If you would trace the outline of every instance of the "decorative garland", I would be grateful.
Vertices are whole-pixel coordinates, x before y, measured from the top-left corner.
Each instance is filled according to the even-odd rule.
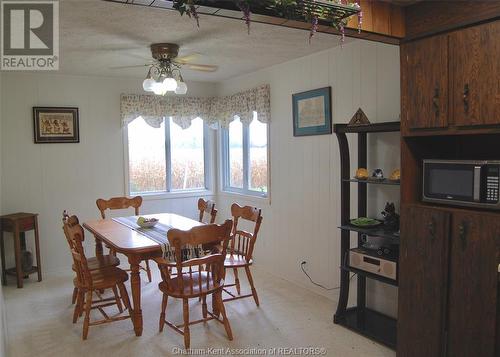
[[[349,2],[349,0],[311,0],[307,1],[303,0],[228,0],[243,12],[243,18],[250,35],[251,13],[251,7],[266,9],[271,9],[281,17],[288,18],[299,15],[307,21],[311,23],[311,27],[309,35],[309,42],[311,42],[312,37],[317,33],[320,19],[328,22],[341,33],[341,45],[345,42],[345,27],[350,16],[344,17],[335,17],[336,13],[331,8],[332,5],[339,6],[353,10],[357,16],[358,20],[358,32],[361,32],[363,16],[360,5],[356,2]],[[186,14],[189,17],[194,19],[199,27],[199,14],[197,13],[196,6],[207,1],[199,0],[173,0],[173,7],[182,15]]]

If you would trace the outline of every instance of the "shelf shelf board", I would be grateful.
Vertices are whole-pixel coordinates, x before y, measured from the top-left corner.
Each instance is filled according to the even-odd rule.
[[[334,124],[334,127],[333,131],[336,133],[370,133],[393,132],[400,132],[400,122],[384,122],[382,123],[376,123],[364,125],[358,125],[338,124]]]
[[[382,282],[390,285],[397,286],[398,286],[398,281],[391,279],[375,274],[359,269],[353,267],[347,266],[343,265],[345,266],[341,266],[341,269],[347,271],[354,273],[358,274],[356,275],[364,276],[368,278]]]
[[[341,181],[347,182],[351,182],[365,184],[371,184],[386,185],[390,185],[399,186],[401,182],[397,181],[385,180],[361,180],[353,178],[354,179],[344,179]]]
[[[358,227],[351,225],[342,225],[337,228],[344,230],[356,232],[372,236],[387,238],[391,239],[393,244],[399,244],[400,237],[393,231],[389,231],[379,227],[369,228],[364,228]]]
[[[397,320],[373,310],[366,308],[361,309],[357,307],[347,309],[345,314],[341,316],[335,315],[334,320],[335,323],[340,325],[371,339],[388,347],[394,349],[396,348],[397,324]]]

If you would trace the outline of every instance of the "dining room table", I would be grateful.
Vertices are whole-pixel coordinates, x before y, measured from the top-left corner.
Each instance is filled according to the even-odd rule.
[[[169,213],[160,213],[156,214],[146,215],[141,216],[147,218],[157,218],[159,221],[156,228],[141,228],[135,223],[139,216],[119,217],[105,219],[91,220],[83,223],[83,227],[95,236],[95,244],[96,256],[103,256],[103,244],[113,250],[126,256],[130,265],[131,275],[131,288],[133,304],[131,314],[136,336],[141,336],[143,329],[143,321],[141,305],[141,281],[139,264],[144,260],[162,256],[164,244],[168,244],[167,233],[169,229],[174,229],[186,230],[205,224],[195,220],[175,214]]]

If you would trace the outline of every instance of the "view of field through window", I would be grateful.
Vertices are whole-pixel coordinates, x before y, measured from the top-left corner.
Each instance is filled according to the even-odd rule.
[[[160,128],[154,128],[147,124],[143,118],[138,118],[129,124],[128,129],[129,155],[129,180],[131,193],[154,193],[167,191],[167,163],[168,159],[166,155],[165,124],[170,125],[170,144],[171,190],[178,190],[199,189],[205,187],[204,142],[203,127],[203,121],[199,118],[193,120],[189,128],[183,129],[170,118],[168,122],[163,121]]]
[[[249,152],[247,153],[248,157],[248,188],[249,190],[267,193],[268,172],[267,157],[267,125],[258,121],[256,112],[254,118],[249,126],[248,131]],[[243,167],[244,163],[243,135],[244,137],[243,125],[238,117],[230,123],[228,132],[229,150],[228,154],[229,168],[229,186],[241,189],[245,187],[244,182],[244,171]]]

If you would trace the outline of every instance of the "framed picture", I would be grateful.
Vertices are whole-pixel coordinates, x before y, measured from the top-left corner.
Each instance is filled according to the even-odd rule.
[[[304,136],[313,135],[332,134],[331,99],[331,86],[300,93],[293,94],[292,98],[293,106],[293,132],[294,136]]]
[[[79,119],[78,108],[74,107],[33,107],[34,133],[34,143],[79,143]]]

